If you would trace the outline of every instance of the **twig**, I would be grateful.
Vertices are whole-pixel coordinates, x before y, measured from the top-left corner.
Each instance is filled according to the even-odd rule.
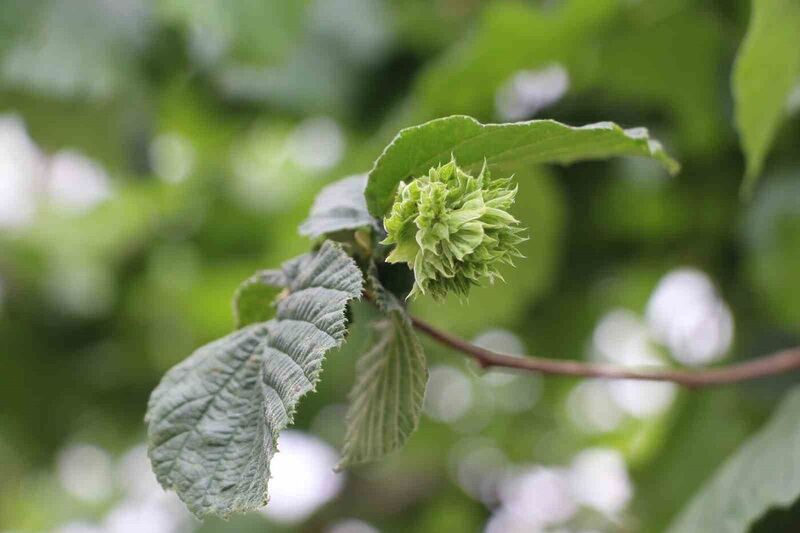
[[[800,370],[800,347],[791,348],[766,356],[745,362],[721,367],[698,370],[674,369],[661,369],[657,370],[628,368],[609,365],[588,363],[570,360],[560,360],[530,356],[512,356],[495,352],[482,348],[441,330],[415,317],[411,317],[414,327],[441,344],[447,346],[473,358],[482,367],[500,367],[547,374],[608,379],[627,379],[672,382],[688,388],[697,388],[741,382]]]

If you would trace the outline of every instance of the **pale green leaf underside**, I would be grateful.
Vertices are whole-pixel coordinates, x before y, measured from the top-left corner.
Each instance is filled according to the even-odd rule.
[[[345,308],[349,301],[360,296],[363,278],[356,265],[338,246],[327,240],[317,253],[302,256],[285,264],[283,268],[289,294],[278,302],[275,320],[250,325],[201,348],[167,373],[151,396],[147,416],[150,459],[158,480],[164,488],[174,490],[192,512],[199,517],[211,514],[226,516],[233,512],[250,510],[266,504],[270,461],[276,450],[278,433],[291,422],[297,404],[302,396],[315,389],[325,352],[342,344],[346,329]]]
[[[616,156],[638,156],[654,158],[673,173],[679,171],[679,165],[666,153],[658,142],[649,138],[647,130],[643,128],[624,130],[615,124],[606,122],[579,127],[571,127],[552,120],[538,120],[507,124],[482,124],[468,116],[456,115],[435,120],[402,130],[377,160],[369,175],[365,194],[370,213],[379,218],[385,215],[393,202],[395,190],[399,182],[427,173],[432,166],[449,161],[452,154],[465,172],[478,172],[486,160],[489,168],[538,163],[557,163],[566,164],[581,160],[603,159]]]
[[[357,229],[362,227],[375,225],[375,220],[368,212],[364,195],[364,191],[367,181],[366,174],[345,177],[333,183],[322,189],[314,201],[308,218],[301,224],[299,231],[302,235],[314,238],[339,231]]]
[[[729,533],[745,533],[762,516],[771,509],[790,506],[800,495],[800,392],[800,388],[796,388],[787,396],[765,427],[752,437],[723,465],[689,505],[670,528],[670,533],[698,533],[702,532]]]
[[[346,419],[347,427],[342,459],[337,468],[341,469],[351,465],[374,461],[402,447],[410,435],[416,430],[420,417],[428,374],[425,355],[404,308],[399,300],[381,287],[373,269],[369,277],[374,290],[376,304],[386,315],[386,319],[377,324],[373,346],[358,360],[355,383],[350,394],[350,403]]]
[[[800,75],[800,3],[796,0],[753,0],[750,24],[736,61],[733,76],[733,90],[736,122],[747,161],[747,166],[744,190],[749,191],[755,184],[770,146],[785,114],[787,97]]]
[[[264,270],[256,273],[241,284],[234,295],[234,311],[237,328],[260,322],[264,322],[272,318],[275,314],[276,310],[273,304],[275,299],[284,288],[288,285],[288,281],[281,270]]]

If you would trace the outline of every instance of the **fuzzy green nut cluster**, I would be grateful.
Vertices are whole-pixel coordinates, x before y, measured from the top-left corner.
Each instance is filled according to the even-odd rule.
[[[511,178],[493,179],[485,166],[477,176],[470,175],[457,166],[453,158],[449,163],[430,169],[429,173],[408,183],[401,182],[391,211],[384,221],[387,236],[383,243],[396,245],[385,261],[392,263],[406,262],[413,271],[416,280],[410,295],[429,294],[438,300],[451,292],[463,297],[467,296],[471,287],[487,280],[491,283],[502,278],[498,271],[499,264],[513,264],[513,258],[522,256],[517,247],[525,239],[517,219],[509,213],[517,192]]]

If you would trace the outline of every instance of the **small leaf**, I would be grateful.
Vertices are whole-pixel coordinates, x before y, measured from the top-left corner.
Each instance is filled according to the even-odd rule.
[[[517,165],[543,163],[569,163],[580,160],[603,159],[616,156],[638,156],[655,158],[674,174],[680,166],[666,153],[658,142],[649,138],[647,130],[643,128],[624,130],[615,124],[606,122],[579,127],[571,127],[552,120],[538,120],[508,124],[482,124],[469,116],[455,115],[401,130],[380,156],[369,174],[365,195],[370,213],[379,218],[384,216],[393,203],[396,188],[400,181],[426,174],[431,167],[444,163],[454,157],[466,172],[479,172],[485,160],[490,169]]]
[[[250,510],[266,504],[271,459],[277,449],[277,434],[291,422],[297,404],[302,396],[315,389],[325,352],[342,344],[346,329],[345,308],[349,301],[360,296],[362,283],[361,271],[339,246],[327,240],[317,253],[299,257],[282,266],[289,294],[278,302],[276,318],[268,322],[253,324],[199,349],[190,357],[169,371],[151,395],[147,416],[150,459],[158,480],[164,488],[174,490],[198,518],[210,514],[226,516],[233,512]]]
[[[367,226],[375,227],[376,221],[368,212],[364,195],[367,178],[366,174],[361,174],[344,178],[333,183],[322,189],[316,198],[312,207],[308,218],[301,224],[299,231],[302,235],[314,238],[339,231],[356,229]]]
[[[761,171],[765,158],[779,126],[786,113],[786,103],[787,97],[800,75],[800,3],[795,0],[753,0],[749,27],[737,57],[733,74],[733,88],[736,122],[747,163],[743,192],[749,194]]]
[[[729,458],[671,526],[670,533],[689,533],[713,531],[717,533],[744,533],[763,515],[771,509],[789,507],[800,495],[800,419],[797,415],[800,410],[800,388],[795,388],[780,405],[765,427],[752,437]]]
[[[234,296],[234,310],[237,328],[241,328],[250,324],[267,321],[275,315],[274,300],[288,283],[283,272],[275,270],[264,270],[256,273],[240,285]]]
[[[372,268],[369,279],[375,290],[375,300],[379,308],[387,314],[386,319],[376,325],[376,338],[371,348],[357,361],[356,380],[350,395],[350,403],[346,420],[347,427],[342,459],[336,469],[376,460],[402,447],[410,435],[416,430],[420,417],[428,374],[424,353],[402,304],[395,296],[381,287]]]

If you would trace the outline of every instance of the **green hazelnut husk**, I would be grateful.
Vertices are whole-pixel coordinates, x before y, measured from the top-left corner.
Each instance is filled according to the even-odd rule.
[[[395,246],[385,260],[391,263],[407,263],[414,273],[415,281],[409,297],[415,297],[420,294],[429,294],[439,301],[451,292],[466,299],[472,286],[503,279],[498,270],[500,264],[513,265],[513,258],[522,256],[517,246],[526,239],[517,219],[509,213],[517,192],[511,178],[493,179],[485,165],[476,177],[460,169],[453,157],[450,162],[430,169],[428,174],[399,185],[391,212],[383,221],[388,236],[381,243]]]

